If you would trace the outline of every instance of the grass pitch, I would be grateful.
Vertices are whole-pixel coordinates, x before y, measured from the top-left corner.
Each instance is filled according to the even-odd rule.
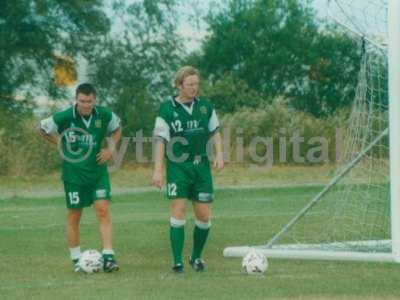
[[[169,203],[160,192],[137,193],[113,197],[112,208],[114,231],[114,245],[121,270],[112,274],[81,275],[73,273],[64,236],[65,206],[63,198],[29,199],[16,198],[0,200],[0,299],[207,299],[400,299],[400,268],[397,264],[306,261],[269,260],[270,266],[264,276],[248,276],[241,272],[240,259],[224,258],[222,252],[225,246],[263,243],[289,219],[291,215],[317,192],[320,188],[306,187],[255,189],[233,189],[217,191],[213,207],[212,230],[204,255],[207,265],[207,272],[196,274],[187,265],[183,276],[175,276],[170,272],[171,262],[168,235]],[[94,212],[89,208],[84,211],[81,229],[81,245],[83,249],[95,248],[101,250]],[[190,252],[192,243],[191,238],[193,220],[190,208],[186,229],[185,258]]]

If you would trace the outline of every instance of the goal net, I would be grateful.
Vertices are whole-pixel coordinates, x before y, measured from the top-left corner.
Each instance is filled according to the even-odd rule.
[[[353,38],[359,40],[362,53],[356,94],[350,116],[345,125],[345,132],[343,136],[342,157],[335,174],[328,185],[306,203],[293,199],[293,206],[297,206],[297,212],[288,219],[286,224],[282,224],[281,230],[271,237],[267,243],[258,247],[269,257],[275,257],[303,259],[353,260],[374,261],[393,261],[392,249],[391,222],[389,139],[388,79],[387,30],[387,16],[388,6],[385,0],[330,0],[329,5],[329,16],[347,34]],[[250,245],[240,247],[229,247],[224,250],[224,256],[243,256],[249,251]]]

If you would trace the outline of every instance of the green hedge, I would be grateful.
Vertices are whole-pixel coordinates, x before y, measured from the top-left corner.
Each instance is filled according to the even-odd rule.
[[[304,163],[315,162],[308,159],[306,155],[315,157],[318,162],[336,162],[336,134],[337,130],[343,132],[344,121],[347,113],[343,111],[338,113],[333,117],[323,119],[319,119],[309,114],[297,111],[290,108],[281,101],[275,101],[274,103],[258,109],[243,109],[234,113],[224,115],[221,121],[223,129],[222,132],[230,131],[231,139],[231,151],[234,157],[238,147],[238,139],[243,139],[244,149],[244,159],[248,162],[252,161],[249,147],[252,141],[256,137],[261,137],[270,138],[270,143],[272,140],[273,160],[274,163],[295,163],[300,161],[294,159],[294,150],[292,139],[296,133],[305,141],[299,143],[299,158],[304,157]],[[325,159],[321,154],[316,147],[321,147],[320,138],[326,140],[327,150]],[[266,146],[258,142],[257,153],[260,157],[266,153]],[[286,152],[286,160],[279,156],[283,148]]]
[[[336,162],[336,148],[337,144],[336,137],[337,129],[342,133],[341,142],[346,136],[346,121],[349,111],[338,111],[334,116],[327,118],[316,118],[309,114],[293,110],[280,99],[271,103],[257,109],[245,108],[233,113],[220,116],[222,134],[230,132],[230,162],[237,162],[241,160],[236,156],[240,149],[240,143],[243,143],[243,162],[248,163],[255,162],[252,158],[249,145],[255,137],[266,138],[271,138],[273,143],[272,150],[274,164],[291,163],[299,163],[304,164],[315,163]],[[0,175],[40,175],[59,169],[61,161],[56,148],[42,139],[37,132],[38,120],[28,119],[17,128],[9,127],[0,128]],[[304,162],[296,161],[294,157],[295,150],[290,140],[296,132],[305,140],[300,143],[299,152],[300,157],[304,158]],[[135,161],[134,153],[135,147],[131,140],[129,144],[128,151],[124,157],[123,163]],[[318,149],[321,145],[319,141],[312,141],[318,137],[324,139],[328,146],[327,156],[323,157]],[[267,154],[265,144],[257,143],[256,152],[259,157]],[[151,148],[149,144],[145,148],[146,157],[151,157]],[[279,155],[283,147],[286,151],[286,159],[282,160]],[[383,124],[373,124],[373,128],[378,131]],[[312,155],[318,161],[309,161]],[[286,140],[286,147],[281,143]],[[261,165],[265,162],[257,162]],[[384,114],[380,119],[384,119]]]
[[[30,119],[32,120],[27,120],[21,124],[16,128],[10,127],[0,129],[0,151],[1,155],[0,166],[0,175],[7,175],[18,176],[27,175],[38,175],[45,174],[50,171],[58,168],[60,164],[60,160],[55,147],[50,145],[40,137],[37,131],[37,121]]]

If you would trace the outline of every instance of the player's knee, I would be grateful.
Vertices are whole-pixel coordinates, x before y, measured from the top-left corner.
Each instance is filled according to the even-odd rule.
[[[195,224],[198,228],[203,229],[209,229],[211,226],[211,222],[207,217],[207,220],[203,220],[195,219]]]
[[[96,209],[96,213],[98,217],[98,218],[102,219],[106,219],[109,218],[109,211],[108,206],[103,205],[101,206],[97,206]]]
[[[172,213],[172,217],[173,217],[177,219],[185,219],[186,214],[185,209],[180,209],[178,210],[174,210]]]
[[[76,216],[73,217],[69,216],[68,219],[68,224],[72,226],[76,226],[79,225],[80,221],[80,217]]]
[[[81,219],[81,215],[82,211],[73,209],[75,210],[70,209],[68,212],[68,214],[67,218],[69,223],[71,224],[75,224],[79,223],[80,219]]]
[[[210,222],[209,221],[210,214],[208,210],[203,210],[205,211],[197,211],[195,215],[196,215],[196,220],[197,220],[204,223]]]
[[[170,223],[171,227],[173,227],[177,228],[182,227],[186,224],[186,220],[184,219],[180,219],[172,217],[170,219]]]
[[[174,205],[172,208],[172,213],[171,211],[172,217],[173,217],[177,219],[185,219],[186,211],[186,206],[184,205]]]

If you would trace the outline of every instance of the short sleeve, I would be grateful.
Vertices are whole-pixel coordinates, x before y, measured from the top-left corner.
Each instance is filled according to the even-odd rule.
[[[57,130],[56,130],[60,135],[62,132],[62,131],[69,127],[69,123],[71,116],[71,110],[69,109],[59,112],[58,112],[53,115],[53,119],[56,125],[57,125]]]
[[[154,137],[158,137],[163,139],[168,142],[170,139],[170,130],[169,126],[166,122],[162,117],[157,117],[156,119],[155,126],[153,134]]]
[[[156,118],[153,134],[154,137],[162,138],[164,140],[168,142],[170,139],[170,128],[168,124],[168,113],[167,109],[165,105],[161,105],[158,115]]]
[[[219,127],[219,121],[217,115],[215,111],[215,109],[213,109],[208,125],[208,129],[210,133],[214,133]]]
[[[107,127],[107,132],[110,133],[114,132],[115,131],[119,128],[120,128],[121,124],[121,120],[120,119],[116,114],[112,112],[111,119]]]
[[[39,125],[40,129],[44,131],[47,134],[54,134],[58,132],[58,126],[55,121],[53,116],[50,117],[42,120],[41,120]]]

